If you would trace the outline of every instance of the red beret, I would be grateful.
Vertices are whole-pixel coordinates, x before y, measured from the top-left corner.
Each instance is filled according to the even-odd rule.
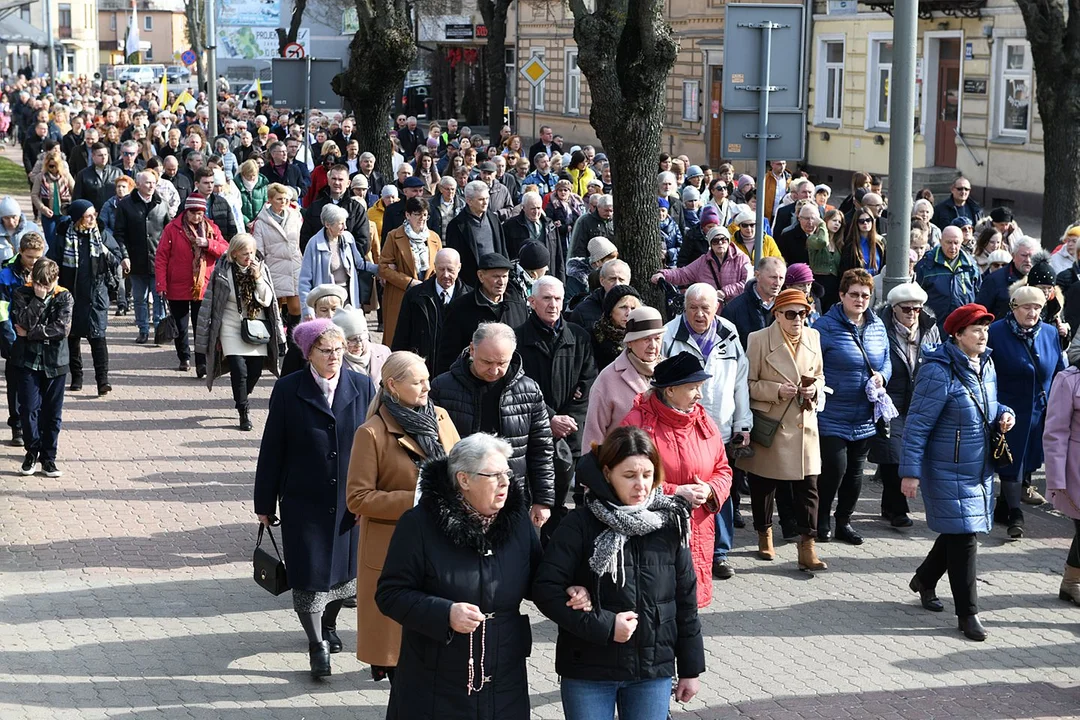
[[[953,336],[969,326],[987,321],[993,322],[996,317],[982,305],[971,303],[959,307],[948,315],[943,326],[947,335]]]

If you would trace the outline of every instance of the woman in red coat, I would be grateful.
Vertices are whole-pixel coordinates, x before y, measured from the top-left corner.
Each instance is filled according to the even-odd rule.
[[[698,607],[706,607],[712,600],[712,563],[715,533],[715,515],[729,496],[732,476],[719,430],[700,404],[702,384],[712,375],[705,372],[698,358],[688,352],[683,352],[658,364],[653,372],[652,390],[639,396],[633,408],[620,424],[640,427],[650,436],[660,453],[664,474],[663,493],[683,496],[692,505],[690,546],[697,580]]]
[[[156,251],[155,262],[155,276],[156,290],[167,298],[170,314],[175,320],[178,332],[175,343],[181,373],[189,370],[191,353],[188,337],[189,314],[192,326],[197,327],[199,311],[206,287],[217,259],[227,251],[228,246],[217,226],[205,217],[206,198],[195,191],[186,198],[183,212],[165,227]],[[195,358],[198,378],[206,375],[206,357],[197,352]]]

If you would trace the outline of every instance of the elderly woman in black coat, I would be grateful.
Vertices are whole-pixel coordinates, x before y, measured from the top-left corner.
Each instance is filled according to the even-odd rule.
[[[71,381],[69,389],[73,391],[81,390],[83,385],[83,368],[81,354],[81,342],[84,337],[88,339],[95,373],[98,396],[103,396],[112,390],[108,374],[109,362],[106,335],[109,305],[107,280],[120,265],[126,271],[130,269],[125,249],[116,242],[111,233],[100,224],[93,204],[86,200],[76,200],[69,205],[68,214],[57,226],[56,239],[48,248],[48,256],[60,266],[60,286],[70,291],[74,299],[70,334],[67,341],[69,346]]]
[[[526,659],[532,650],[530,618],[520,613],[520,604],[528,595],[541,554],[539,539],[529,520],[529,506],[522,484],[508,467],[512,449],[504,440],[479,432],[458,442],[446,458],[430,462],[421,469],[419,504],[401,517],[394,532],[374,598],[381,612],[402,625],[401,649],[386,716],[388,720],[408,720],[439,717],[448,720],[529,720],[530,709]],[[585,588],[569,587],[567,605],[587,611],[592,608]]]
[[[924,349],[932,349],[941,343],[940,333],[934,316],[926,304],[929,295],[916,283],[904,283],[892,289],[887,296],[887,305],[879,314],[885,326],[889,341],[889,356],[893,371],[885,389],[900,415],[890,421],[890,432],[887,438],[876,436],[871,439],[869,459],[878,466],[883,486],[881,501],[881,517],[897,528],[912,526],[907,499],[900,490],[899,464],[901,460],[905,420],[915,387],[915,374]]]
[[[299,324],[292,334],[309,366],[280,379],[274,386],[258,459],[254,493],[254,510],[263,525],[274,524],[280,511],[284,558],[292,589],[294,608],[307,635],[312,676],[318,678],[331,675],[330,653],[342,651],[342,643],[336,631],[336,618],[345,600],[356,595],[358,533],[355,516],[347,509],[346,492],[349,461],[355,432],[364,421],[375,390],[368,376],[342,368],[346,342],[341,330],[328,319],[320,318]]]

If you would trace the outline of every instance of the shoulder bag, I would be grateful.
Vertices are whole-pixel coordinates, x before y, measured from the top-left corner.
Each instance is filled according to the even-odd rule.
[[[1014,460],[1006,438],[999,425],[990,423],[985,412],[972,391],[954,372],[953,376],[962,385],[974,404],[988,432],[990,455],[995,469],[999,470],[1013,464]]]
[[[271,337],[269,322],[265,318],[249,318],[244,310],[244,306],[239,293],[239,287],[234,274],[233,284],[236,297],[237,309],[241,316],[240,330],[242,340],[246,343],[252,345],[268,345]]]
[[[883,440],[888,440],[891,436],[891,431],[890,422],[880,417],[875,423],[876,437]],[[876,373],[871,363],[860,339],[856,331],[852,329],[853,340],[860,351],[862,355],[871,377]],[[887,356],[886,361],[890,362]]]
[[[798,395],[790,399],[779,419],[771,419],[762,411],[752,410],[754,420],[750,435],[751,441],[765,448],[770,448],[774,441],[775,436],[781,424],[783,419]]]
[[[255,582],[261,587],[276,596],[281,594],[290,589],[285,565],[282,559],[275,539],[270,528],[260,523],[256,547],[253,553],[253,573]],[[264,532],[269,537],[275,551],[274,556],[261,548]],[[272,523],[279,524],[275,517]]]

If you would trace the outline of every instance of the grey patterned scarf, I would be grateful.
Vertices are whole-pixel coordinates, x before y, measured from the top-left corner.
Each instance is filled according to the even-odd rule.
[[[589,565],[599,577],[609,573],[615,582],[625,586],[626,576],[624,569],[620,582],[619,571],[623,566],[623,550],[628,537],[643,536],[665,527],[676,526],[679,530],[683,545],[687,545],[689,540],[689,505],[682,497],[664,495],[659,489],[655,489],[644,502],[636,506],[616,505],[591,495],[587,505],[595,517],[608,527],[597,536]]]

